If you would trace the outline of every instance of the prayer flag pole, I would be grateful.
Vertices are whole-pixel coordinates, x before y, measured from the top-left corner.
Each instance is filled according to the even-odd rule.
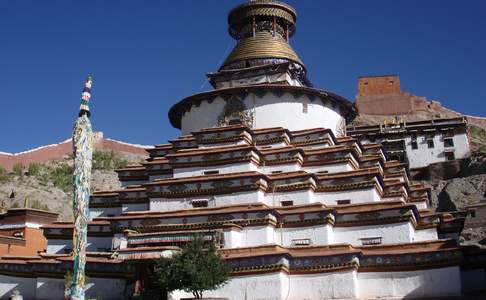
[[[82,94],[79,115],[74,125],[72,140],[73,144],[74,163],[73,182],[73,205],[74,219],[73,242],[73,258],[74,264],[73,268],[72,281],[70,287],[70,300],[85,300],[85,274],[87,233],[89,217],[89,207],[90,187],[92,163],[93,145],[93,134],[90,119],[89,102],[91,95],[92,77],[88,75]]]

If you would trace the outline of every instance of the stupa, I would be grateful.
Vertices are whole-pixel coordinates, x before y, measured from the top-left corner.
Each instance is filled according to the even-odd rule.
[[[357,139],[346,136],[346,121],[353,118],[356,110],[348,100],[331,92],[314,88],[307,77],[306,67],[289,43],[296,29],[297,13],[290,5],[278,1],[258,0],[244,3],[231,11],[228,18],[230,35],[238,42],[219,70],[207,76],[214,90],[187,97],[173,106],[169,114],[171,124],[182,131],[182,136],[148,150],[151,156],[145,163],[117,170],[123,188],[119,190],[96,192],[91,196],[88,241],[87,275],[91,283],[86,295],[99,295],[104,299],[121,299],[152,290],[150,276],[154,259],[171,253],[198,235],[217,244],[224,258],[232,267],[231,281],[221,289],[205,293],[205,296],[239,299],[358,299],[456,296],[462,293],[461,278],[473,277],[484,271],[480,266],[486,262],[484,253],[476,256],[474,262],[465,259],[465,250],[457,244],[464,221],[465,213],[437,214],[429,210],[430,194],[426,186],[412,182],[405,164],[388,160],[380,144],[361,144]],[[18,274],[30,270],[39,287],[39,280],[52,287],[49,296],[56,294],[63,272],[69,266],[73,225],[69,222],[43,226],[48,242],[47,251],[14,271]],[[181,292],[174,292],[169,297],[176,299],[191,296]]]

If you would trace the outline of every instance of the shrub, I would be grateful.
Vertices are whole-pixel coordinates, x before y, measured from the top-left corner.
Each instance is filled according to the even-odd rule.
[[[41,173],[42,167],[42,165],[37,163],[31,163],[33,164],[29,164],[28,169],[28,175],[31,176],[37,176]]]
[[[49,180],[48,176],[44,175],[42,176],[38,176],[38,180],[40,185],[45,186],[47,186],[49,182]]]
[[[7,182],[9,179],[9,177],[7,172],[1,165],[0,168],[0,182]]]
[[[49,207],[46,204],[42,203],[38,200],[34,200],[30,206],[31,208],[36,209],[47,211],[50,211]]]
[[[202,238],[196,236],[196,239],[185,246],[180,253],[176,254],[171,258],[160,258],[156,263],[156,284],[163,290],[169,292],[180,289],[193,294],[195,298],[200,299],[205,290],[213,290],[227,283],[230,273],[230,268],[220,256],[217,251],[214,243],[210,242],[206,243]]]
[[[73,180],[73,167],[66,164],[61,164],[59,165],[49,169],[49,178],[53,185],[60,188],[61,189],[66,191],[72,188]]]
[[[13,170],[14,174],[18,176],[22,176],[23,175],[24,167],[21,163],[20,163],[13,165]]]
[[[122,158],[121,158],[119,154],[113,151],[94,151],[93,156],[93,170],[112,170],[125,167],[128,165],[128,161]]]

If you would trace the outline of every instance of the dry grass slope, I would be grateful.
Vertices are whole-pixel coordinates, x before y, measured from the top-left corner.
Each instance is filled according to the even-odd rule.
[[[72,174],[73,170],[72,157],[66,157],[62,160],[58,161],[53,161],[43,164],[32,164],[28,166],[15,165],[12,172],[7,172],[0,168],[0,200],[6,208],[24,207],[26,204],[28,207],[47,210],[60,213],[62,220],[72,220]],[[142,162],[146,157],[139,155],[110,151],[95,151],[93,158],[92,191],[112,189],[116,189],[120,187],[115,169],[131,164]]]

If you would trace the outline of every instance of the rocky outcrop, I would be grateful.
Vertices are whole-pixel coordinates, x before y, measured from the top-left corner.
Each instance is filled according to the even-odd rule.
[[[486,155],[479,153],[475,153],[471,157],[464,159],[431,164],[426,168],[414,172],[413,177],[416,180],[424,180],[434,185],[441,181],[461,178],[484,174],[486,173]]]
[[[471,213],[466,220],[465,227],[461,239],[464,244],[477,244],[486,246],[486,155],[476,154],[468,159],[434,164],[422,170],[422,173],[416,174],[414,178],[432,186],[431,194],[432,204],[432,208],[439,212],[455,211],[460,210],[469,210]]]

